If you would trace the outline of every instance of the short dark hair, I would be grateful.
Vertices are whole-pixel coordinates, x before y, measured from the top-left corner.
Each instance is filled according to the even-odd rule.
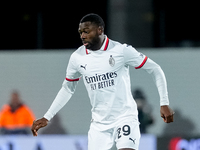
[[[80,21],[80,23],[87,22],[95,23],[97,26],[103,26],[101,27],[105,28],[105,24],[103,20],[99,15],[92,13],[85,15]]]

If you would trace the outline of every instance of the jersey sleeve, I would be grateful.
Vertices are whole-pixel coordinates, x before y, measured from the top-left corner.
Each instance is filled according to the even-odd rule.
[[[131,46],[124,44],[124,56],[125,64],[135,67],[135,69],[137,69],[141,68],[145,70],[150,74],[151,74],[155,84],[156,84],[160,98],[160,104],[161,106],[165,105],[169,105],[168,93],[167,88],[167,84],[165,75],[163,71],[159,65],[149,58],[143,54],[139,52],[134,48]]]
[[[165,75],[163,71],[159,65],[155,62],[149,58],[145,64],[142,68],[143,69],[149,73],[152,77],[156,86],[157,86],[158,91],[160,98],[160,106],[167,105],[169,105],[169,100],[168,96],[167,83]]]
[[[72,95],[72,93],[69,93],[67,89],[66,91],[66,88],[62,87],[61,88],[54,100],[51,105],[47,112],[44,114],[44,118],[45,118],[49,121],[55,116],[60,109],[64,107],[64,106],[70,99]]]
[[[78,70],[77,67],[78,69],[77,64],[77,62],[75,58],[75,55],[72,54],[72,56],[70,58],[67,69],[66,70],[66,77],[64,81],[63,82],[62,86],[71,93],[74,93],[76,86],[81,76],[81,75]]]
[[[148,58],[143,54],[137,51],[136,49],[129,45],[124,44],[123,46],[124,48],[123,47],[124,58],[125,64],[135,67],[135,69],[138,69],[143,67],[143,66],[146,62]]]
[[[81,75],[78,71],[77,68],[76,61],[73,57],[73,54],[70,58],[66,72],[66,77],[64,81],[60,90],[54,100],[47,112],[45,113],[44,118],[45,118],[50,121],[57,113],[70,99],[75,90],[77,84],[79,80]]]

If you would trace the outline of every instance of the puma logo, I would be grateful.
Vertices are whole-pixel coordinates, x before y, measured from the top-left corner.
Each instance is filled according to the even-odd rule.
[[[86,68],[87,64],[84,65],[86,66],[80,65],[80,67],[85,69],[86,71]]]
[[[130,138],[128,139],[132,141],[133,141],[134,145],[135,144],[135,140],[137,139],[132,140],[134,139]]]

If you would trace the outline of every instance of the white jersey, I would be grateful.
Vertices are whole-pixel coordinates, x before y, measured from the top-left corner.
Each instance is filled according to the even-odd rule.
[[[131,89],[129,71],[129,66],[133,66],[139,68],[143,66],[147,59],[147,57],[142,54],[138,52],[132,47],[125,44],[123,45],[119,43],[106,38],[103,45],[101,49],[97,51],[87,50],[83,45],[76,51],[71,56],[67,70],[66,80],[69,81],[78,80],[82,76],[83,80],[89,96],[92,107],[92,119],[97,122],[109,123],[121,117],[128,116],[136,116],[133,118],[137,118],[137,107],[131,93]]]
[[[129,72],[129,66],[133,66],[137,69],[141,68],[145,65],[144,69],[146,69],[148,73],[153,73],[154,78],[156,78],[156,74],[161,75],[155,81],[156,85],[157,85],[161,100],[160,101],[161,105],[168,104],[168,98],[165,78],[163,73],[159,66],[154,62],[141,53],[139,53],[136,49],[129,45],[119,43],[109,39],[108,40],[107,36],[100,50],[94,51],[87,49],[83,46],[79,47],[71,56],[69,62],[66,73],[66,79],[63,84],[63,88],[67,90],[69,94],[74,92],[78,80],[82,78],[88,93],[92,107],[91,111],[92,113],[92,120],[96,122],[107,124],[111,123],[121,118],[126,117],[130,117],[135,118],[136,122],[138,117],[137,107],[131,93],[130,77]],[[68,100],[64,102],[57,99],[62,99],[62,94],[58,94],[54,102],[44,117],[49,120],[56,114],[59,109],[54,107],[60,107],[61,103],[65,104]],[[158,84],[163,86],[159,88]],[[61,91],[58,93],[62,93]]]

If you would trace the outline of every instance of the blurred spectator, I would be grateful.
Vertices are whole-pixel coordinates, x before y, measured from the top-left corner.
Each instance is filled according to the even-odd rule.
[[[140,132],[142,133],[146,133],[147,131],[147,127],[152,124],[153,124],[154,120],[151,114],[151,108],[149,104],[148,104],[145,96],[142,90],[138,89],[137,89],[132,92],[133,97],[135,100],[137,104],[138,110],[138,116],[140,124]]]
[[[11,94],[11,98],[9,102],[9,104],[5,104],[0,111],[0,133],[3,134],[29,134],[30,132],[30,127],[31,127],[33,122],[35,119],[35,117],[33,113],[28,106],[27,106],[21,101],[19,93],[17,91],[13,91]]]

